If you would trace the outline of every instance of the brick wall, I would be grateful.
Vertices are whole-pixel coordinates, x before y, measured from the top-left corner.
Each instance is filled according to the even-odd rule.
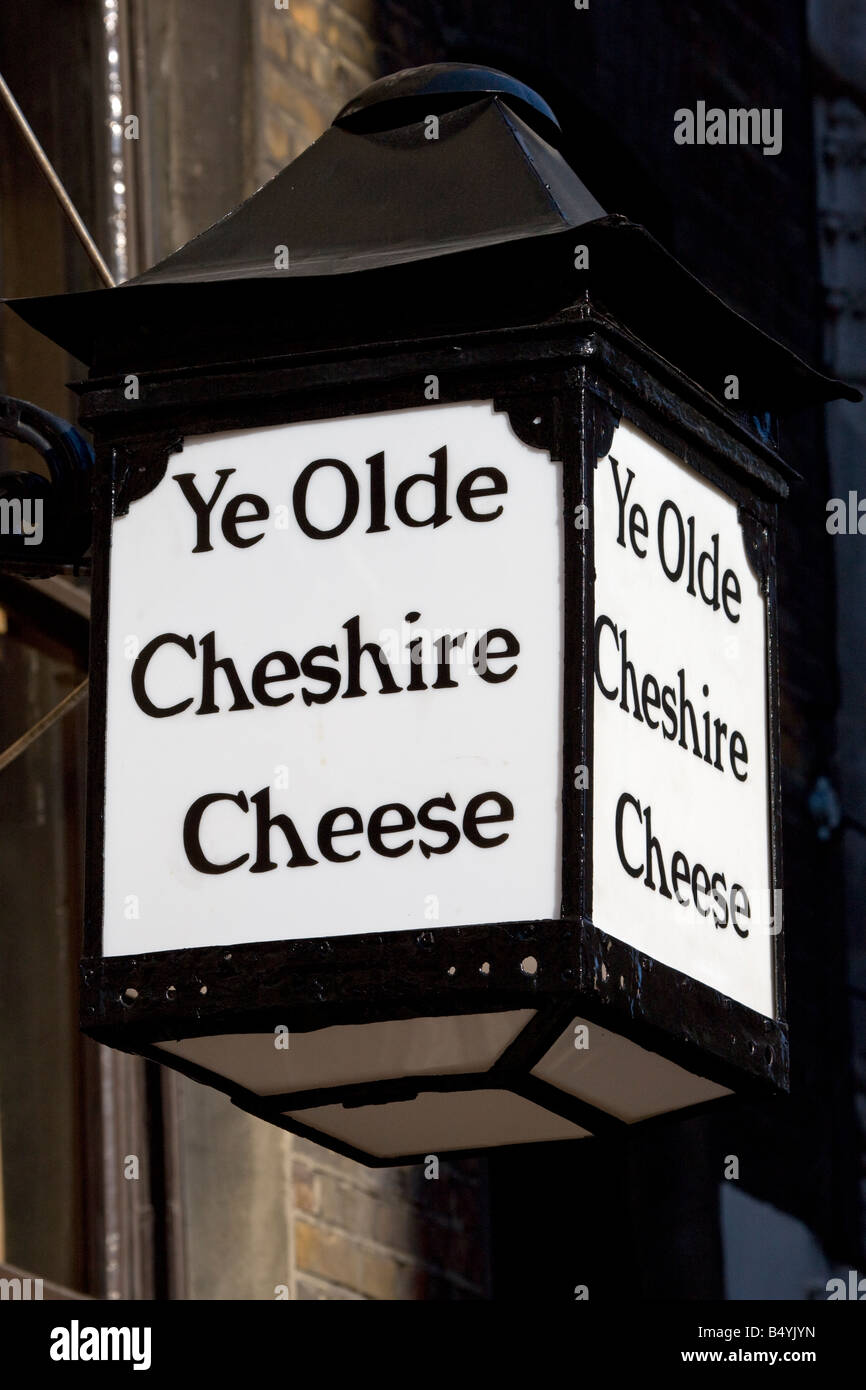
[[[379,75],[372,24],[375,0],[289,0],[288,10],[264,3],[253,5],[255,67],[253,82],[259,112],[257,166],[262,182],[290,162],[326,129],[340,107]]]
[[[292,1163],[295,1219],[295,1296],[298,1300],[363,1298],[380,1300],[459,1299],[484,1297],[487,1289],[486,1231],[484,1188],[485,1166],[482,1162],[440,1165],[439,1179],[425,1179],[423,1168],[372,1170],[324,1150],[304,1139],[294,1138]]]

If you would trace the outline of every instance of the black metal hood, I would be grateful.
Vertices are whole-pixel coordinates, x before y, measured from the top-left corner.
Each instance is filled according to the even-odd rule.
[[[435,99],[420,99],[438,128],[413,111],[409,123],[368,130],[361,115],[407,113],[406,103],[389,98],[381,105],[351,103],[312,146],[232,212],[148,271],[128,282],[125,287],[245,279],[344,275],[575,228],[605,213],[558,152],[512,107],[510,95],[491,93],[437,115]],[[552,134],[552,114],[543,127]],[[278,257],[277,248],[285,246],[288,256]]]
[[[481,327],[542,320],[589,296],[591,301],[702,385],[715,381],[719,362],[738,362],[755,406],[780,411],[859,392],[820,374],[724,304],[647,233],[621,216],[608,217],[559,152],[557,120],[541,97],[508,75],[466,64],[439,64],[395,74],[374,84],[340,111],[331,127],[308,150],[227,216],[141,275],[114,289],[8,301],[22,318],[101,373],[164,368],[174,370],[205,360],[225,361]],[[573,259],[576,229],[590,249],[590,272],[576,273]]]

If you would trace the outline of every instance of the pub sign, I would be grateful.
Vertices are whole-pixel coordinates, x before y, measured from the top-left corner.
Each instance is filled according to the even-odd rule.
[[[351,103],[314,147],[234,213],[136,281],[114,290],[15,307],[93,365],[81,395],[96,447],[89,872],[81,1025],[94,1037],[186,1072],[267,1120],[373,1165],[607,1133],[731,1095],[785,1090],[788,1072],[782,941],[775,526],[793,476],[775,447],[775,418],[796,404],[844,393],[727,308],[627,218],[607,216],[563,159],[556,118],[539,96],[507,76],[466,65],[433,66],[385,79]]]

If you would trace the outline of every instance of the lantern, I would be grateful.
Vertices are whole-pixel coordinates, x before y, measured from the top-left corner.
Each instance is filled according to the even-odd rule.
[[[728,308],[634,223],[605,213],[560,154],[557,119],[539,95],[502,73],[452,63],[395,74],[351,101],[320,140],[238,209],[137,279],[113,290],[15,303],[23,317],[92,365],[80,392],[96,450],[90,806],[82,1028],[91,1036],[215,1086],[248,1112],[371,1165],[602,1134],[737,1093],[785,1090],[788,1072],[781,928],[775,525],[792,473],[775,449],[774,418],[791,408],[847,394]]]

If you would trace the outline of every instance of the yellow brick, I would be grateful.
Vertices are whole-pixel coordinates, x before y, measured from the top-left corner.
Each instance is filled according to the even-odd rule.
[[[333,0],[332,8],[345,13],[361,22],[366,24],[368,28],[372,26],[374,19],[373,11],[377,0]]]
[[[387,1256],[364,1250],[359,1252],[357,1289],[372,1299],[384,1301],[393,1301],[401,1298],[402,1294],[401,1285],[405,1282],[400,1279],[401,1271],[395,1260]]]
[[[344,21],[343,23],[329,23],[325,36],[327,44],[347,57],[359,67],[372,68],[375,55],[375,45],[371,37],[359,26]]]
[[[265,101],[296,120],[303,129],[308,142],[316,138],[326,129],[330,122],[330,118],[317,103],[300,90],[297,84],[273,64],[269,63],[265,68],[264,91]]]
[[[321,12],[322,6],[319,0],[290,0],[290,13],[293,20],[298,26],[313,34],[318,34],[321,26]]]
[[[315,1214],[319,1210],[321,1178],[305,1166],[300,1164],[296,1161],[293,1166],[294,1194],[296,1209]]]
[[[353,1290],[375,1300],[390,1301],[413,1298],[414,1276],[412,1271],[387,1254],[375,1252],[358,1246],[346,1234],[324,1230],[298,1218],[295,1227],[296,1262],[298,1270]]]
[[[297,1220],[295,1230],[296,1261],[298,1269],[331,1281],[351,1287],[357,1286],[354,1275],[355,1251],[350,1241],[341,1234],[325,1231],[302,1220]]]
[[[288,131],[277,122],[267,118],[265,126],[265,140],[268,158],[280,166],[288,163],[291,156],[292,144]]]
[[[342,102],[355,95],[361,91],[373,81],[376,75],[374,71],[359,68],[348,59],[339,54],[334,63],[333,82],[334,89]]]
[[[291,21],[287,12],[265,10],[263,25],[263,41],[267,50],[282,61],[287,61],[289,56],[288,43],[288,31],[287,27]]]

